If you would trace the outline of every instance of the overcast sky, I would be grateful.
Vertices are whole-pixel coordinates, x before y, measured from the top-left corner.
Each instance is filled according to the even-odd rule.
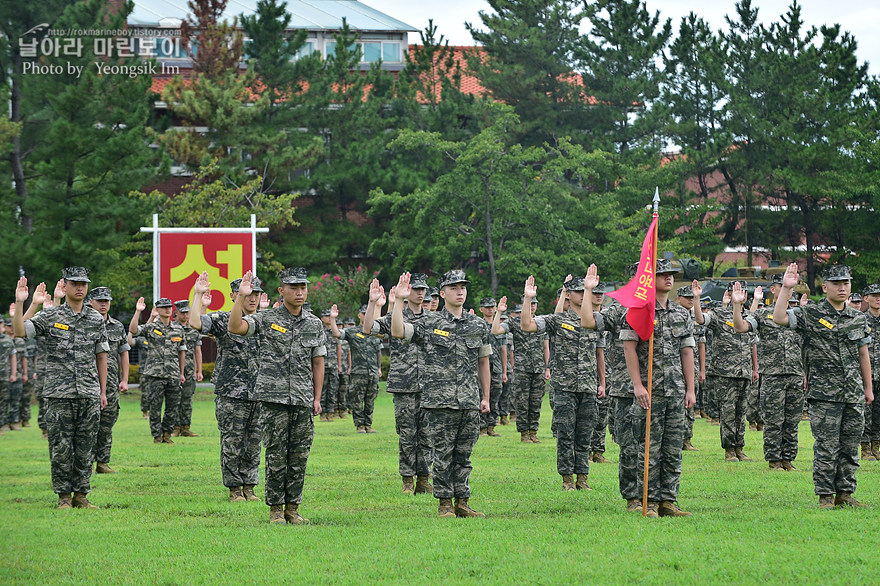
[[[433,19],[439,34],[443,34],[453,45],[474,45],[473,40],[463,24],[468,21],[482,29],[479,12],[489,10],[489,4],[484,0],[360,0],[364,3],[420,30],[426,27],[429,19]],[[801,0],[802,16],[807,26],[840,23],[843,29],[852,33],[859,43],[858,53],[861,60],[870,62],[870,72],[875,75],[880,74],[880,34],[876,31],[880,20],[880,0]],[[672,18],[675,33],[681,18],[693,10],[709,22],[714,29],[727,28],[724,19],[725,14],[735,14],[735,0],[715,0],[700,2],[689,0],[647,0],[647,8],[653,12],[659,10],[662,18]],[[753,5],[759,8],[759,19],[765,23],[779,21],[779,15],[786,12],[792,0],[753,0]],[[411,44],[419,41],[418,33],[410,35]]]

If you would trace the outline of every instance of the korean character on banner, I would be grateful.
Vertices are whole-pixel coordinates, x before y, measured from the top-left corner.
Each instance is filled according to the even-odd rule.
[[[62,53],[65,56],[82,57],[82,37],[74,37],[72,38],[67,38],[61,39]]]
[[[121,37],[113,39],[116,49],[115,53],[117,57],[132,57],[136,55],[136,49],[133,37]]]
[[[20,53],[21,57],[32,58],[37,56],[37,50],[38,42],[36,38],[31,38],[26,41],[23,37],[19,37],[19,45]]]
[[[56,37],[45,37],[40,44],[40,52],[42,56],[53,56],[57,57],[59,55],[60,43],[60,39]]]
[[[95,56],[105,56],[109,57],[112,56],[112,46],[107,38],[101,37],[95,37],[93,40],[93,52]]]
[[[156,37],[142,37],[138,39],[138,56],[143,57],[156,57]]]

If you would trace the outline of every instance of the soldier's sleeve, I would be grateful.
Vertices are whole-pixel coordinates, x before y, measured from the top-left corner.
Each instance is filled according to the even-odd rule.
[[[679,347],[682,348],[688,347],[695,348],[697,344],[694,337],[694,322],[689,315],[681,320],[681,332],[679,337],[680,341]]]
[[[99,334],[95,344],[94,354],[107,353],[111,352],[110,351],[106,327],[104,322],[102,318],[99,328]]]
[[[123,335],[116,349],[116,353],[119,354],[130,351],[131,347],[127,340],[127,336]]]
[[[760,324],[760,316],[757,314],[748,314],[744,316],[744,320],[750,327],[751,332],[755,332],[756,334],[759,332]]]
[[[555,322],[554,316],[555,314],[551,315],[539,316],[534,316],[534,321],[537,327],[537,333],[545,333],[548,328],[548,324],[552,329],[552,326]]]
[[[806,314],[803,307],[799,306],[794,308],[789,308],[787,312],[789,319],[789,329],[796,329],[805,330],[806,326]]]
[[[26,337],[30,339],[35,337],[38,335],[45,335],[48,328],[48,321],[44,312],[40,311],[30,319],[25,321]]]
[[[624,341],[633,341],[637,342],[642,341],[636,332],[636,331],[632,329],[628,322],[621,318],[620,323],[621,324],[619,336],[619,340]],[[626,315],[625,313],[622,315]]]
[[[312,348],[311,355],[312,358],[326,356],[327,352],[325,343],[322,343]]]
[[[243,321],[247,324],[248,329],[244,336],[245,337],[251,337],[260,332],[262,327],[262,320],[265,313],[258,313],[242,317]]]
[[[417,327],[413,323],[405,322],[404,325],[404,341],[408,342],[412,341],[417,342],[423,338],[423,327]],[[420,320],[415,323],[421,326],[425,320]]]
[[[714,314],[710,311],[704,311],[703,314],[704,319],[704,323],[702,324],[704,328],[709,329],[715,330],[715,322],[718,320],[714,320]]]
[[[390,312],[389,314],[378,319],[374,321],[371,330],[371,335],[380,335],[391,336],[391,317]]]
[[[493,353],[492,347],[490,341],[490,329],[488,325],[483,322],[482,327],[482,345],[480,348],[478,355],[479,358],[491,356]]]
[[[863,313],[857,317],[858,331],[860,332],[861,336],[857,344],[858,347],[864,346],[870,344],[872,340],[871,329],[867,320]]]
[[[506,321],[502,323],[501,322],[500,326],[504,331],[505,334],[509,335],[510,333],[510,326],[509,321]]]
[[[606,339],[605,332],[601,331],[600,332],[598,336],[597,347],[598,348],[606,348],[607,344],[606,343]]]
[[[145,323],[139,325],[135,337],[142,337],[146,338],[146,334],[152,327],[153,323]]]
[[[347,333],[349,329],[350,328],[344,328],[340,330],[340,337],[337,339],[340,341],[347,339],[351,337],[351,335]]]

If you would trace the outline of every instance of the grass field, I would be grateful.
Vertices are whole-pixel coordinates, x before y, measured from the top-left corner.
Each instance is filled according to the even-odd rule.
[[[521,444],[513,426],[498,427],[502,437],[481,439],[474,450],[471,505],[487,514],[486,519],[437,519],[435,499],[427,495],[401,496],[391,398],[382,391],[376,403],[375,435],[356,434],[350,419],[317,424],[301,512],[313,522],[310,526],[269,526],[268,509],[263,502],[229,503],[220,479],[218,438],[209,388],[198,391],[193,428],[201,438],[178,438],[176,445],[154,445],[138,407],[137,392],[124,398],[111,461],[117,475],[93,475],[91,500],[102,510],[56,510],[56,497],[51,491],[47,446],[36,427],[0,436],[0,584],[138,583],[155,584],[195,584],[428,582],[533,584],[586,583],[792,583],[845,584],[877,582],[880,569],[878,514],[880,507],[880,462],[865,463],[858,473],[859,497],[875,509],[819,511],[811,480],[811,437],[807,423],[802,423],[798,473],[769,472],[761,457],[761,433],[747,432],[746,452],[757,460],[753,463],[725,464],[716,428],[697,419],[694,443],[702,451],[685,453],[679,503],[695,515],[686,519],[644,519],[625,510],[617,489],[617,465],[592,465],[590,477],[592,492],[561,493],[546,401],[539,445]],[[616,446],[609,439],[607,456],[616,461]]]

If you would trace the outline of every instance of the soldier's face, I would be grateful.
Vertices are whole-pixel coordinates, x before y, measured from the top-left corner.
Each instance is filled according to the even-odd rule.
[[[65,280],[64,282],[65,296],[72,301],[83,301],[88,291],[88,283],[83,281],[71,281]]]
[[[440,300],[439,297],[433,296],[430,305],[430,309],[431,311],[435,311],[438,309]]]
[[[458,283],[443,287],[440,292],[440,296],[444,299],[445,303],[451,307],[457,308],[462,306],[466,300],[467,296],[467,286],[463,283]]]
[[[279,291],[284,301],[284,303],[293,307],[301,307],[306,301],[308,293],[306,284],[299,283],[297,284],[288,284],[287,283],[279,287]]]
[[[667,293],[672,290],[674,281],[674,273],[662,273],[656,275],[656,290],[661,292],[665,292]]]
[[[880,294],[871,294],[864,297],[865,300],[867,300],[869,307],[874,310],[880,310]]]
[[[593,293],[592,296],[592,303],[594,307],[598,307],[603,305],[604,299],[604,294],[602,293]]]
[[[157,313],[159,317],[164,318],[170,318],[172,313],[172,307],[159,307],[155,309],[157,309]]]
[[[421,288],[412,288],[408,299],[409,304],[419,306],[424,302],[427,289]]]
[[[108,314],[111,302],[108,300],[91,300],[90,303],[91,307],[97,311],[103,316],[105,316]]]
[[[243,309],[246,314],[251,314],[255,313],[258,307],[259,303],[260,293],[256,292],[252,292],[251,294],[245,297],[243,304]]]
[[[571,304],[577,307],[581,306],[583,302],[584,292],[582,291],[567,291],[567,297]]]
[[[847,280],[840,281],[825,281],[822,286],[823,290],[826,294],[829,301],[836,303],[844,303],[849,298],[851,291],[851,281]]]
[[[184,324],[188,323],[189,311],[185,312],[177,310],[176,317],[178,323],[183,324]]]
[[[496,309],[497,307],[494,306],[490,307],[480,307],[480,310],[484,318],[488,320],[493,320]]]
[[[694,306],[694,297],[688,297],[678,296],[678,304],[687,309],[692,309]]]

